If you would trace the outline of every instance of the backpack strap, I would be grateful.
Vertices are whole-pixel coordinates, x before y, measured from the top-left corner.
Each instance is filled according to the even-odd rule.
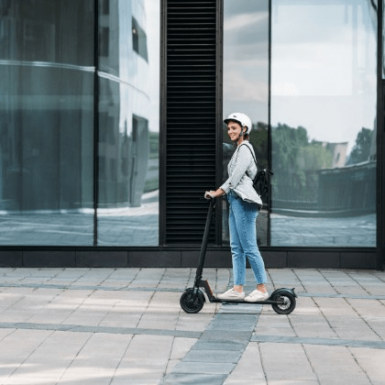
[[[253,152],[247,144],[245,143],[246,144],[241,144],[240,147],[242,146],[246,146],[249,150],[254,160],[257,170],[258,173],[258,167],[257,162],[255,156]],[[250,176],[249,176],[250,178],[252,177]],[[247,170],[246,173],[247,175]]]
[[[257,167],[258,169],[257,162],[255,156],[253,152],[247,144],[245,143],[246,144],[241,144],[241,145],[240,147],[244,145],[245,146],[249,149],[250,153],[251,153]]]
[[[248,144],[244,144],[249,150],[250,151],[252,155],[258,170],[258,167],[256,159],[254,154],[251,150],[249,146],[246,145]],[[267,173],[271,175],[275,175],[274,174],[271,170],[267,169],[264,169],[265,173]],[[243,144],[240,146],[241,147]]]

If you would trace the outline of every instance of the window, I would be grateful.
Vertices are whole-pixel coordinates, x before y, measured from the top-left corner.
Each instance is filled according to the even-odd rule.
[[[104,27],[102,28],[101,29],[99,45],[100,43],[100,47],[99,52],[100,56],[107,57],[109,56],[109,28]]]
[[[139,54],[144,60],[148,61],[147,46],[147,37],[145,32],[139,25],[137,21],[133,16],[132,18],[132,34],[133,50]]]
[[[101,18],[99,27],[107,28],[110,32],[108,36],[109,56],[104,56],[100,51],[99,95],[99,195],[97,214],[98,220],[98,245],[149,246],[158,246],[159,159],[158,147],[159,137],[159,85],[160,47],[160,2],[156,0],[132,1],[120,0],[109,4],[109,18]],[[132,46],[126,43],[132,38]],[[132,29],[127,22],[132,20]]]
[[[159,133],[160,0],[135,0],[99,1],[98,25],[94,26],[94,0],[64,0],[60,1],[27,0],[20,2],[0,2],[0,110],[0,245],[48,245],[59,246],[122,245],[126,246],[147,245],[158,246]],[[99,94],[95,95],[95,27],[99,31],[97,73]],[[98,143],[94,141],[95,117],[99,111],[98,118]],[[132,46],[132,19],[136,24],[137,38]],[[96,181],[94,178],[96,159],[99,173]],[[95,99],[100,103],[95,110]],[[94,226],[96,217],[99,225]],[[93,201],[98,194],[98,202]]]
[[[273,180],[271,227],[271,246],[307,246],[376,247],[376,50],[377,28],[375,3],[365,0],[338,2],[273,0],[272,29],[272,85],[271,110],[272,166],[275,173]]]
[[[93,13],[91,0],[49,2],[41,0],[16,2],[0,2],[0,13],[2,17],[0,23],[0,101],[0,245],[93,245],[93,86],[94,82],[93,59]]]
[[[268,55],[269,29],[269,2],[265,0],[258,1],[242,0],[224,0],[224,50],[223,101],[223,113],[225,117],[233,112],[243,112],[251,118],[253,126],[250,136],[250,141],[254,147],[259,168],[267,167],[268,151],[268,83],[269,59]],[[257,222],[257,238],[260,245],[268,245],[268,214],[267,210],[261,210]],[[223,147],[223,179],[227,179],[227,165],[233,152],[233,146],[227,135],[227,129],[224,124],[223,136],[224,140]],[[228,223],[228,213],[226,205],[223,214],[223,231],[222,238],[224,242],[229,242]]]

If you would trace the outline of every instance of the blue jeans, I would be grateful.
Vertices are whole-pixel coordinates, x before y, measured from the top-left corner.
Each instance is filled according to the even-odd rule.
[[[266,275],[264,263],[257,244],[256,231],[256,221],[259,211],[257,204],[247,202],[238,197],[231,190],[227,196],[229,204],[229,216],[230,242],[232,254],[234,285],[245,285],[246,259],[248,259],[258,285],[266,282]]]

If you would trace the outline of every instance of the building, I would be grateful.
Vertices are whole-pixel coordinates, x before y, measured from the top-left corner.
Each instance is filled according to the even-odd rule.
[[[218,187],[226,176],[226,166],[233,150],[222,122],[223,117],[234,111],[241,111],[249,115],[253,123],[251,138],[260,166],[274,170],[269,207],[261,211],[257,225],[258,239],[267,267],[384,268],[385,192],[384,121],[383,2],[370,0],[208,0],[204,1],[150,0],[28,0],[18,1],[0,0],[0,266],[74,266],[183,267],[196,265],[207,211],[207,202],[201,199],[205,190]],[[227,205],[223,200],[217,208],[210,233],[207,266],[220,267],[231,266],[227,225]]]

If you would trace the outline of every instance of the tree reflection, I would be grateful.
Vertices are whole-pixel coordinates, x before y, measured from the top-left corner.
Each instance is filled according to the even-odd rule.
[[[375,162],[370,159],[373,143],[372,139],[373,130],[364,128],[358,133],[355,144],[349,156],[347,156],[348,143],[336,143],[322,142],[314,140],[310,141],[307,130],[303,127],[294,128],[284,124],[272,128],[272,155],[273,161],[272,168],[275,174],[272,180],[272,208],[274,212],[288,215],[321,216],[340,216],[368,214],[375,211],[375,195],[371,188],[375,180]]]

